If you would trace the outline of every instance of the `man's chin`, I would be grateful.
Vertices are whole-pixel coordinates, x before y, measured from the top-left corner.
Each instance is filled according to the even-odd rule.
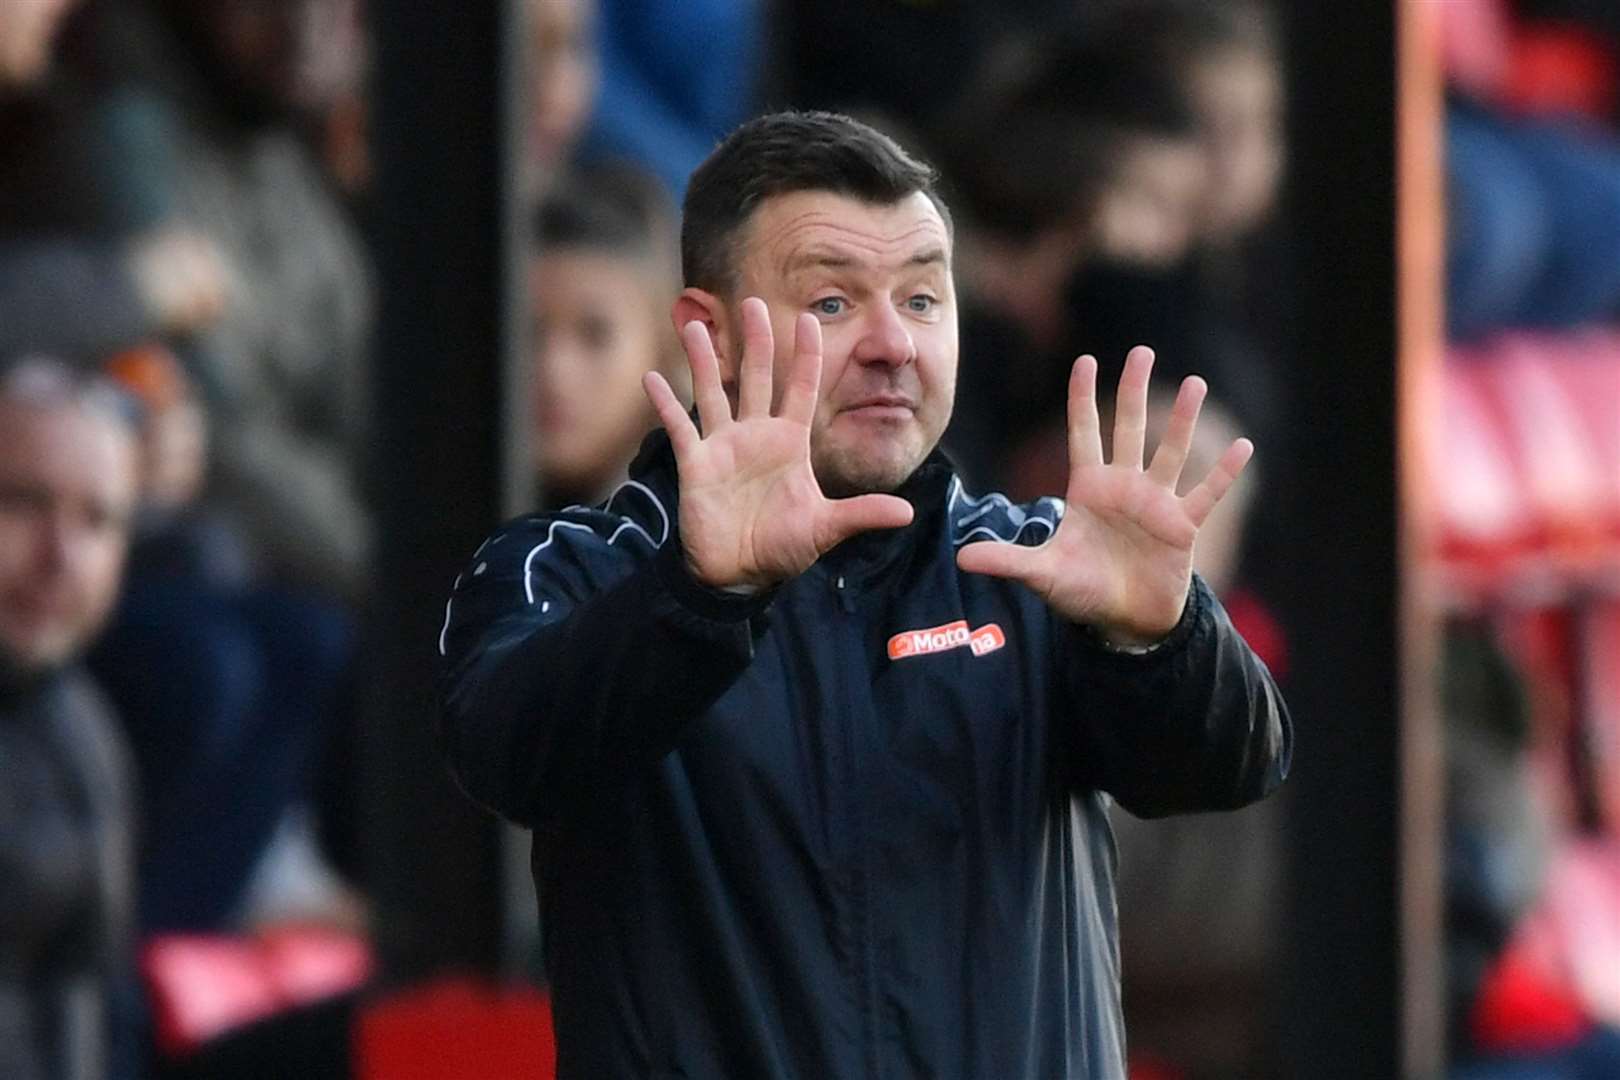
[[[824,493],[831,498],[842,498],[871,493],[892,493],[900,488],[921,463],[926,453],[875,456],[850,453],[833,453],[818,458],[815,463],[815,473]]]

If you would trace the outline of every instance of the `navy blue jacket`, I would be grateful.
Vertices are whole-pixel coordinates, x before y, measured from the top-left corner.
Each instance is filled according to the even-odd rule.
[[[1274,682],[1200,581],[1170,638],[1147,656],[1111,652],[1016,583],[958,571],[954,551],[970,540],[1044,541],[1064,510],[1055,498],[1020,507],[999,496],[971,497],[937,453],[900,490],[917,511],[909,528],[858,535],[776,590],[746,598],[703,588],[685,573],[677,530],[675,465],[666,439],[657,434],[604,508],[522,518],[490,537],[456,583],[442,634],[444,746],[459,781],[474,798],[534,831],[534,866],[555,1014],[561,1080],[660,1077],[827,1080],[930,1077],[1000,1080],[1125,1076],[1108,797],[1141,815],[1238,807],[1271,791],[1287,772],[1292,730]]]

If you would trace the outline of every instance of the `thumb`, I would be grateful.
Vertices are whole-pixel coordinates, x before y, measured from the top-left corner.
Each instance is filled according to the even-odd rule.
[[[820,546],[823,551],[860,532],[874,529],[899,528],[910,524],[914,513],[911,504],[900,497],[884,494],[863,494],[855,497],[831,500],[827,503],[822,530],[824,543]]]
[[[957,565],[962,571],[1028,582],[1033,576],[1040,549],[994,540],[984,540],[965,545],[957,552]]]

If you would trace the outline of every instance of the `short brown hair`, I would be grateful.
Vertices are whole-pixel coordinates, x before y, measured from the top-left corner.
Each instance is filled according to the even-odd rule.
[[[894,204],[919,191],[930,198],[950,231],[950,213],[935,188],[937,173],[879,130],[845,115],[815,111],[787,111],[764,115],[749,121],[730,134],[693,173],[684,202],[681,235],[682,274],[686,285],[724,294],[734,288],[736,277],[735,243],[738,233],[761,203],[773,197],[803,191],[824,191],[876,204]]]

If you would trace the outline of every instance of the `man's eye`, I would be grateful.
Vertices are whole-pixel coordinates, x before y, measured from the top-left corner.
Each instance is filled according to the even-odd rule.
[[[919,294],[909,298],[906,303],[910,310],[920,313],[926,313],[932,310],[937,303],[937,298],[924,294]]]
[[[842,313],[847,302],[843,298],[834,296],[823,298],[812,303],[811,308],[815,313],[825,316],[835,316]]]

